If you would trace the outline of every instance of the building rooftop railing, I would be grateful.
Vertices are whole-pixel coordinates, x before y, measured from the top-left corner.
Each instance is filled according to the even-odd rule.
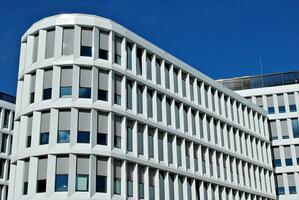
[[[295,71],[291,72],[277,73],[269,74],[265,74],[253,76],[240,77],[236,78],[226,79],[216,80],[220,83],[232,90],[240,90],[258,88],[275,86],[284,85],[295,84],[299,83],[299,71]]]
[[[15,104],[16,100],[16,97],[13,96],[2,92],[0,92],[0,100],[1,100]]]

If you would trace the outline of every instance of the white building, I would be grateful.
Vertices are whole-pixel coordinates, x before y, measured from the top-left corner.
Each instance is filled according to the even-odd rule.
[[[299,200],[299,126],[298,122],[299,114],[299,72],[288,72],[286,73],[281,73],[258,76],[237,78],[220,80],[224,85],[234,90],[242,96],[268,111],[269,125],[270,125],[274,165],[276,178],[276,189],[278,198],[282,200]]]
[[[0,92],[0,199],[4,199],[3,200],[7,199],[8,192],[9,176],[10,167],[11,155],[12,137],[13,133],[12,133],[14,117],[15,101],[15,97],[13,97],[7,94]]]
[[[170,199],[201,199],[258,200],[275,199],[275,188],[266,111],[251,103],[193,68],[137,35],[111,20],[91,15],[73,14],[63,14],[46,18],[32,25],[22,37],[17,94],[15,132],[12,153],[11,179],[9,190],[9,199]]]

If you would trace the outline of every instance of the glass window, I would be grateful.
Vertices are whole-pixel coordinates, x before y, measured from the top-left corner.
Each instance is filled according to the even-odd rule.
[[[175,114],[176,124],[176,128],[179,129],[180,127],[180,111],[179,113],[180,108],[180,104],[176,102],[175,103]]]
[[[97,144],[102,145],[107,145],[107,141],[108,127],[108,113],[102,112],[98,112],[98,122],[97,127],[98,125],[97,138]]]
[[[131,80],[127,80],[127,108],[131,110],[132,110],[132,97],[133,83]]]
[[[127,166],[127,196],[129,197],[133,197],[133,179],[134,169],[134,165],[133,163],[129,163],[128,161]]]
[[[153,91],[148,89],[147,94],[147,107],[148,117],[151,118],[153,117]]]
[[[74,28],[64,28],[63,31],[63,40],[62,51],[62,55],[71,55],[73,54],[74,44]]]
[[[144,151],[143,149],[144,145],[143,142],[143,138],[144,126],[142,125],[138,125],[138,136],[137,134],[138,138],[137,136],[138,140],[138,153],[139,155],[143,155]]]
[[[100,29],[99,34],[99,38],[100,36],[99,43],[99,53],[98,57],[101,59],[108,60],[108,52],[109,46],[108,48],[109,40],[109,33],[107,32],[101,31]]]
[[[4,117],[3,128],[8,128],[9,124],[9,122],[10,110],[4,109]]]
[[[80,53],[82,53],[79,55],[83,56],[90,57],[92,56],[92,50],[93,36],[93,32],[92,28],[82,28],[81,31],[81,49]]]
[[[69,143],[70,141],[70,129],[71,115],[71,111],[69,110],[61,110],[59,111],[58,134],[57,139],[57,143]]]
[[[170,64],[166,63],[165,64],[165,87],[168,89],[170,89],[169,72],[170,70]]]
[[[171,125],[171,104],[172,100],[170,98],[166,98],[166,111],[167,121],[167,125]]]
[[[148,80],[152,80],[152,55],[147,52],[146,56],[146,60],[147,74],[147,78]]]
[[[54,57],[54,53],[55,41],[55,30],[51,29],[53,30],[47,30],[46,41],[46,47],[45,58],[48,59],[46,58],[50,58]]]
[[[115,75],[115,86],[114,84],[115,89],[113,90],[115,90],[114,103],[118,105],[121,105],[121,93],[122,89],[121,85],[122,81],[122,77],[118,75]]]
[[[31,76],[30,85],[30,103],[34,103],[35,89],[36,78],[36,74],[32,74]]]
[[[121,148],[121,138],[122,122],[122,117],[118,116],[114,116],[114,147],[119,148]]]
[[[157,117],[158,121],[160,121],[161,123],[162,119],[162,104],[163,96],[161,94],[157,94]]]
[[[127,56],[127,68],[128,70],[132,70],[132,56],[133,44],[132,44],[128,42],[127,42],[126,46]]]
[[[38,53],[38,49],[39,37],[38,32],[35,36],[34,34],[33,47],[33,52],[32,59],[32,63],[35,63],[37,61]]]
[[[274,114],[275,113],[273,99],[273,95],[267,95],[266,99],[267,98],[268,113],[270,114]]]
[[[121,194],[121,174],[122,162],[118,160],[114,160],[114,194]]]
[[[71,97],[72,95],[72,68],[63,68],[61,69],[60,92],[60,97]]]
[[[98,94],[98,100],[107,101],[108,101],[108,86],[109,80],[108,82],[109,77],[107,76],[109,76],[109,72],[108,71],[100,70],[99,71],[99,77]],[[121,96],[121,93],[119,93],[119,89],[117,84],[116,88],[117,86],[116,90],[117,88],[116,94],[120,94]],[[116,82],[117,81],[118,82],[119,81],[117,76]]]
[[[128,151],[132,152],[133,150],[133,130],[134,122],[130,120],[127,120],[127,151]]]
[[[142,59],[143,49],[137,47],[136,58],[136,71],[137,75],[142,75]]]
[[[90,111],[85,111],[81,110],[83,111],[79,111],[78,116],[78,128],[77,139],[77,143],[89,143],[90,141]]]
[[[46,191],[46,187],[47,171],[47,157],[40,157],[38,160],[38,164],[37,181],[37,193],[47,192]]]
[[[183,97],[186,97],[186,79],[187,75],[184,73],[182,73],[182,93]]]
[[[140,166],[138,168],[138,184],[139,198],[142,199],[144,198],[144,171],[145,171],[144,167]]]
[[[295,138],[299,138],[299,125],[298,120],[296,117],[295,119],[291,119],[292,124],[293,136]]]
[[[41,133],[40,138],[40,145],[49,144],[49,133]]]
[[[56,169],[55,186],[55,192],[60,192],[67,191],[68,189],[68,168],[69,170],[68,163],[68,157],[66,156],[57,156],[56,163]]]
[[[156,59],[156,84],[160,85],[161,83],[161,60],[157,58]]]
[[[96,183],[96,192],[106,193],[107,191],[107,158],[102,157],[98,157],[97,160],[97,166]]]
[[[179,70],[176,68],[174,68],[173,72],[174,70],[174,77],[173,75],[174,81],[174,92],[177,93],[178,93],[178,78]]]
[[[139,85],[138,84],[137,91],[137,112],[141,114],[143,113],[143,88],[144,90],[143,86]]]
[[[156,131],[152,128],[148,128],[148,148],[149,156],[150,158],[154,158],[154,131]]]
[[[115,41],[114,46],[115,50],[114,51],[115,53],[114,58],[114,62],[120,65],[121,63],[121,48],[122,38],[121,38],[117,36],[115,36]]]
[[[79,98],[91,98],[91,70],[89,69],[81,68],[80,71],[80,79],[79,94]]]
[[[284,185],[283,180],[283,175],[281,174],[277,174],[276,177],[276,191],[277,195],[284,195],[285,193]]]
[[[77,158],[76,169],[77,167],[76,176],[76,191],[80,191],[85,192],[83,191],[88,191],[89,169],[89,157],[87,156],[78,156]]]
[[[163,143],[163,139],[164,137],[163,132],[162,134],[159,130],[158,141],[158,151],[159,151],[158,153],[159,157],[159,161],[163,161],[164,160],[164,156]]]
[[[46,100],[51,99],[52,93],[52,69],[50,70],[45,70],[44,72],[44,76],[43,91],[43,100]]]
[[[177,138],[177,162],[178,166],[182,166],[182,162],[181,147],[182,143],[181,139]]]
[[[168,161],[169,163],[173,163],[173,150],[172,146],[173,138],[172,137],[168,135]]]
[[[296,104],[295,100],[295,96],[294,93],[288,93],[288,97],[289,105],[290,112],[297,112]]]
[[[2,153],[6,153],[7,149],[8,135],[4,133],[2,133],[1,149],[1,151]]]
[[[47,112],[43,112],[41,115],[41,120],[40,141],[40,145],[47,144],[49,143],[49,138],[50,122],[49,124],[50,120],[50,113],[48,110]]]

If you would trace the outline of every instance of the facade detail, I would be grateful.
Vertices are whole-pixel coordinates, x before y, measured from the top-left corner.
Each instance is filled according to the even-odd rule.
[[[275,199],[275,186],[268,127],[267,112],[246,100],[200,72],[111,20],[91,15],[73,14],[64,14],[46,18],[33,24],[22,37],[18,80],[15,127],[12,153],[11,178],[9,185],[9,199],[149,199],[208,200],[217,199],[262,200]]]
[[[278,199],[285,200],[295,200],[299,199],[299,135],[299,72],[287,72],[285,73],[268,74],[250,77],[244,77],[220,80],[218,81],[260,107],[268,111],[269,124],[270,128],[270,136],[272,145],[273,159],[273,164],[275,169],[276,185],[276,192]]]
[[[4,199],[3,200],[7,199],[8,192],[9,178],[10,171],[11,153],[13,129],[14,113],[15,105],[15,97],[13,97],[7,94],[0,92],[0,199]]]

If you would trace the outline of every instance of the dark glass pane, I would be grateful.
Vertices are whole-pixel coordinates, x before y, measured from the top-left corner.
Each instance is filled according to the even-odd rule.
[[[28,136],[27,138],[27,142],[26,146],[27,148],[31,146],[31,136]]]
[[[102,145],[107,145],[107,134],[97,133],[97,144]]]
[[[86,131],[78,131],[77,139],[77,143],[89,143],[90,139],[90,132]]]
[[[101,49],[99,49],[99,58],[102,59],[108,60],[108,51]]]
[[[286,111],[285,106],[279,106],[279,113],[285,113]]]
[[[92,55],[92,48],[90,47],[85,46],[81,46],[81,56],[91,57]]]
[[[40,143],[41,145],[46,144],[50,143],[49,142],[49,133],[47,132],[43,132],[45,133],[41,133],[40,136]]]
[[[98,92],[98,100],[107,101],[108,101],[108,92],[105,90],[103,90],[99,89]]]
[[[296,106],[297,105],[291,105],[289,106],[290,112],[296,112],[297,111]]]
[[[275,112],[274,107],[268,107],[268,114],[274,114]]]
[[[293,164],[291,157],[290,159],[285,159],[286,166],[292,166]]]
[[[28,182],[24,182],[23,191],[23,195],[27,195],[28,193]]]
[[[55,190],[56,192],[63,191],[67,191],[68,189],[68,175],[56,175],[55,186]]]
[[[46,100],[51,99],[52,89],[53,88],[46,88],[48,89],[44,89],[43,92],[43,100]]]
[[[37,183],[37,193],[47,192],[46,191],[46,180],[38,180]]]
[[[72,95],[72,87],[70,86],[68,87],[60,87],[60,97],[71,97]]]
[[[35,93],[33,91],[30,95],[30,104],[33,103],[34,103],[34,99]]]
[[[91,98],[91,88],[86,88],[80,87],[79,90],[79,98]]]
[[[68,130],[59,130],[57,139],[57,143],[69,143],[70,141],[70,131]]]
[[[77,175],[76,178],[76,191],[80,191],[84,192],[88,191],[88,179],[89,179],[88,175]]]
[[[105,176],[96,176],[96,192],[106,193],[107,191],[107,177]]]

